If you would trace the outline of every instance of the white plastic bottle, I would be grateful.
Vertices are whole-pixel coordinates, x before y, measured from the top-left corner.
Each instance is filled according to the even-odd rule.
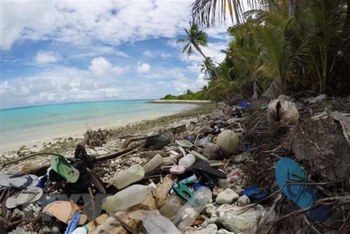
[[[187,168],[193,165],[195,161],[196,160],[194,155],[192,154],[187,154],[187,155],[180,159],[178,164],[181,166],[185,166],[183,167]]]
[[[134,165],[125,170],[118,172],[109,182],[119,189],[122,189],[131,184],[142,179],[143,178],[145,173],[144,169],[141,165],[135,164],[137,165]]]
[[[102,203],[102,209],[106,211],[108,213],[114,213],[118,211],[122,211],[128,209],[128,208],[140,203],[144,200],[150,191],[156,188],[156,184],[152,183],[147,186],[141,185],[133,185],[119,192],[112,196],[105,197]]]
[[[181,209],[177,213],[172,221],[179,230],[183,232],[187,230],[192,224],[197,217],[198,217],[205,206],[212,198],[212,194],[211,190],[207,187],[203,186],[204,187],[200,187]]]
[[[84,226],[80,227],[79,227],[74,230],[71,234],[87,234],[88,233],[88,229]]]
[[[144,165],[144,168],[143,166],[145,172],[148,172],[153,170],[163,163],[163,157],[159,154],[156,155],[148,162]]]

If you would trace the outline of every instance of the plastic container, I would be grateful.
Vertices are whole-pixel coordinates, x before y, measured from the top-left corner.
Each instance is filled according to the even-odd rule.
[[[88,232],[87,228],[84,226],[83,227],[79,227],[74,230],[71,234],[87,234]]]
[[[180,159],[178,164],[181,166],[185,166],[183,167],[187,168],[193,165],[195,161],[196,160],[194,155],[190,154],[187,154],[187,155]]]
[[[142,220],[143,225],[147,232],[147,233],[152,234],[182,234],[169,219],[161,215],[158,210],[149,211],[143,210],[136,210],[138,211],[131,212],[129,213],[129,217],[133,219],[140,220]]]
[[[175,216],[173,220],[173,222],[178,229],[183,232],[187,230],[192,224],[199,215],[204,208],[207,203],[209,203],[212,198],[212,193],[210,189],[207,187],[203,186],[198,189],[190,199],[178,212]]]
[[[114,213],[118,211],[122,211],[128,209],[128,208],[140,203],[144,200],[150,191],[156,188],[156,184],[152,183],[147,186],[141,185],[133,185],[123,190],[112,196],[109,196],[105,198],[102,202],[102,209],[106,211],[108,213]]]
[[[136,164],[138,165],[134,165],[123,171],[121,171],[114,176],[114,178],[109,181],[109,182],[119,189],[122,189],[131,184],[142,179],[143,178],[145,173],[144,168],[140,165]]]
[[[159,211],[162,215],[170,219],[179,211],[182,206],[181,198],[175,195],[172,195],[168,197],[165,204]]]
[[[163,157],[159,154],[156,155],[148,162],[143,166],[145,172],[148,172],[153,170],[163,163]]]

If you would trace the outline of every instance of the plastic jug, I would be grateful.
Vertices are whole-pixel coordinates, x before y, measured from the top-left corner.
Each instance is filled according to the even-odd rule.
[[[109,196],[105,198],[102,202],[102,209],[106,211],[108,213],[114,213],[118,211],[122,211],[128,209],[128,208],[140,203],[144,200],[150,191],[156,188],[156,184],[152,183],[147,186],[141,185],[133,185],[123,190],[112,196]]]
[[[153,157],[150,161],[145,164],[144,167],[143,166],[145,172],[148,172],[153,170],[163,163],[163,157],[159,154],[157,154],[157,155]]]
[[[159,211],[162,215],[170,219],[178,212],[182,205],[181,198],[175,195],[172,195],[168,197],[165,204]]]
[[[183,167],[187,168],[193,165],[195,161],[196,160],[194,155],[190,154],[187,154],[187,155],[180,159],[178,164],[181,166],[185,166]]]
[[[207,187],[203,186],[198,189],[190,199],[178,212],[175,216],[173,220],[173,222],[177,227],[179,230],[183,232],[191,226],[195,219],[199,216],[201,212],[204,208],[207,203],[212,199],[212,193],[210,189]]]
[[[125,170],[115,174],[114,178],[113,178],[108,182],[111,184],[112,184],[119,189],[125,188],[127,186],[137,181],[141,180],[144,176],[145,172],[143,167],[142,166],[137,164],[138,165],[134,165]]]

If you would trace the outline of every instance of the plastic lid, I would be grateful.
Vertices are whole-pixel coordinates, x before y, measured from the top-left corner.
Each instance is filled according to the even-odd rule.
[[[151,188],[152,190],[156,189],[157,186],[153,183],[152,183],[148,185],[150,189]]]

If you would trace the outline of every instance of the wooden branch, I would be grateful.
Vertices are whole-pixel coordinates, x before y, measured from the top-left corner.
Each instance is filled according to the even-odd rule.
[[[148,137],[146,136],[140,136],[142,137],[138,137],[128,138],[126,139],[123,145],[123,148],[127,148],[131,142],[140,140],[144,140]]]
[[[102,157],[96,158],[96,161],[99,162],[104,161],[118,157],[122,156],[127,153],[135,149],[141,145],[142,144],[138,144],[133,147],[130,147],[120,151],[113,154],[107,155]]]
[[[19,162],[30,158],[35,156],[44,155],[49,155],[60,156],[64,156],[56,153],[41,152],[43,153],[35,153],[27,156],[21,157],[17,159],[3,164],[0,170],[0,171],[5,167],[9,165],[14,164]]]
[[[96,220],[96,211],[94,199],[93,194],[91,188],[92,187],[88,187],[88,189],[91,201],[92,207],[92,219],[95,226],[98,226],[98,222]]]

